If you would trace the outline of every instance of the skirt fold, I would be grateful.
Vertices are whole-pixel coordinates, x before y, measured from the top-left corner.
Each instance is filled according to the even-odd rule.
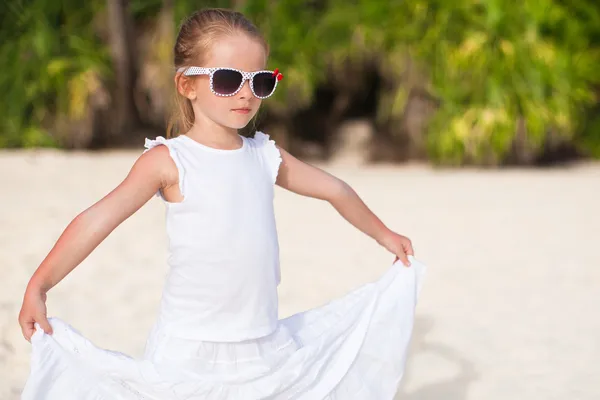
[[[240,342],[209,342],[184,339],[166,333],[158,326],[149,334],[144,358],[136,359],[125,354],[98,347],[67,323],[57,318],[49,318],[55,333],[48,335],[38,327],[32,338],[31,372],[22,394],[22,400],[193,400],[197,399],[282,400],[344,400],[393,399],[404,372],[408,348],[413,328],[414,315],[425,266],[412,257],[410,269],[396,261],[377,281],[366,284],[322,306],[281,319],[275,332],[262,338]]]

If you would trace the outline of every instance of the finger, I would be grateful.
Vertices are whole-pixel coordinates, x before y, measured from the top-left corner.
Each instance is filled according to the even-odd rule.
[[[410,265],[410,263],[407,256],[404,252],[400,252],[402,253],[397,254],[397,257],[401,260],[404,265],[404,266],[409,267]]]
[[[414,249],[410,240],[408,240],[403,246],[404,250],[407,255],[414,256]]]
[[[37,321],[42,329],[46,334],[52,334],[52,328],[46,316],[44,315],[40,315],[39,317],[38,315]]]
[[[22,328],[22,334],[24,338],[28,341],[31,341],[31,336],[33,335],[34,331],[34,329],[30,328],[26,327],[28,328]]]
[[[20,323],[23,337],[28,341],[30,341],[31,337],[33,334],[35,330],[33,321],[29,322]]]

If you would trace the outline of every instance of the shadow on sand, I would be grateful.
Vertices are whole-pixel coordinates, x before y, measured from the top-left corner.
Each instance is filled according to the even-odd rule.
[[[427,334],[432,328],[434,323],[430,318],[424,317],[417,317],[415,321],[414,329],[406,372],[397,394],[394,400],[466,400],[470,384],[477,380],[478,375],[473,363],[466,359],[458,352],[445,344],[432,342],[426,339]],[[442,358],[458,367],[458,373],[454,376],[450,378],[444,378],[435,382],[427,384],[412,391],[408,392],[404,389],[405,383],[410,380],[411,372],[413,368],[410,361],[415,356],[423,353],[431,353],[436,356]]]

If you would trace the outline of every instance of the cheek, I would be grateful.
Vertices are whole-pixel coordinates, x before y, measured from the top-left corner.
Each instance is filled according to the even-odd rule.
[[[208,116],[214,120],[220,120],[227,117],[230,111],[230,109],[235,108],[235,103],[232,98],[228,97],[218,96],[214,95],[212,92],[208,91],[208,93],[204,93],[197,98],[197,103],[200,108],[204,114]]]
[[[206,99],[210,97],[210,96],[214,96],[211,91],[208,77],[203,77],[203,79],[198,79],[198,80],[195,86],[196,93],[198,98],[201,99]]]
[[[223,97],[215,95],[210,89],[208,84],[198,87],[197,94],[197,101],[199,105],[200,105],[205,109],[217,109],[222,108],[222,103]]]
[[[214,99],[215,97],[210,91],[207,93],[203,91],[198,91],[197,94],[196,104],[200,107],[200,109],[206,112],[215,108],[215,103]]]
[[[251,102],[253,111],[252,117],[254,117],[258,112],[262,103],[262,100],[254,97],[253,98]]]

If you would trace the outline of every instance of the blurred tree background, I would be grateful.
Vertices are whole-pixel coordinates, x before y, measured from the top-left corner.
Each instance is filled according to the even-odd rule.
[[[244,0],[216,1],[161,0],[4,0],[0,6],[0,147],[24,147],[101,148],[140,144],[143,136],[163,135],[173,94],[172,44],[182,17],[201,7],[227,7],[243,12],[261,28],[271,46],[270,68],[278,67],[286,76],[275,97],[265,102],[255,122],[295,154],[328,158],[334,154],[345,126],[354,120],[368,135],[368,159],[379,160],[423,159],[439,165],[478,165],[535,164],[559,161],[573,157],[600,157],[600,3],[596,0],[456,0],[451,2],[442,0]]]

